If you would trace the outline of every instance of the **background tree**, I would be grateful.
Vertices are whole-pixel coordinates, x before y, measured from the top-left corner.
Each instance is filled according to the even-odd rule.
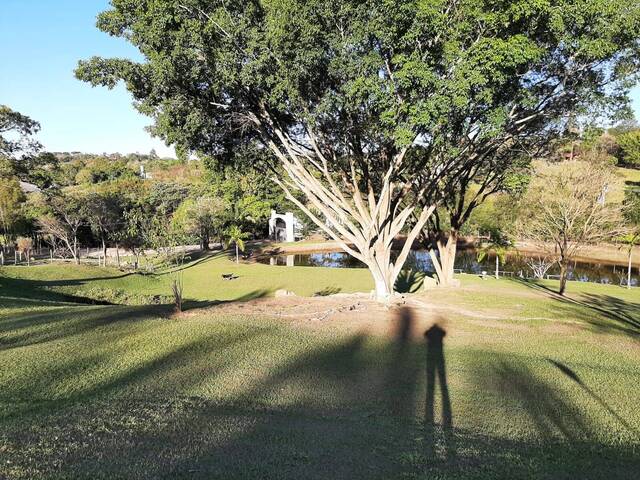
[[[500,263],[504,264],[506,261],[506,257],[509,251],[513,249],[513,243],[501,232],[497,231],[492,233],[489,241],[484,243],[478,251],[477,258],[478,262],[481,262],[488,257],[491,252],[495,255],[495,277],[497,281],[499,278],[499,271]]]
[[[617,241],[626,245],[627,249],[627,288],[630,289],[631,287],[632,262],[632,258],[634,247],[640,245],[640,228],[627,233],[617,238]]]
[[[48,212],[40,216],[37,221],[38,228],[41,234],[50,236],[61,243],[72,257],[76,264],[80,263],[79,253],[78,232],[84,220],[81,200],[75,195],[61,193],[55,196],[50,195],[45,199],[48,208]]]
[[[121,229],[124,223],[122,219],[123,212],[122,197],[115,192],[105,188],[99,188],[83,192],[82,199],[82,215],[88,223],[93,233],[100,240],[102,251],[102,255],[106,267],[107,250],[108,242],[115,238],[115,233]]]
[[[40,129],[39,123],[24,115],[11,109],[5,105],[0,105],[0,159],[4,159],[14,163],[37,153],[41,146],[33,137]]]
[[[30,263],[31,252],[33,248],[33,239],[26,237],[18,237],[16,244],[16,250],[19,252],[21,260],[23,255],[27,256],[26,257],[27,264],[29,267]]]
[[[622,134],[617,137],[617,142],[620,148],[622,164],[635,167],[640,167],[640,129],[637,130],[633,130]]]
[[[518,237],[529,239],[535,242],[539,249],[553,256],[560,268],[560,282],[559,293],[563,295],[566,288],[569,262],[585,244],[611,239],[622,230],[621,206],[603,202],[604,192],[617,181],[610,167],[579,161],[569,161],[554,164],[539,164],[529,189],[523,199],[523,210],[517,226]]]
[[[640,244],[640,191],[629,187],[625,192],[625,199],[623,203],[623,213],[624,219],[629,231],[624,235],[618,239],[619,241],[627,246],[628,263],[627,288],[631,288],[631,276],[633,249]]]
[[[0,232],[3,238],[3,247],[12,242],[15,236],[15,227],[21,217],[21,208],[26,198],[16,177],[4,177],[0,176]]]
[[[225,232],[225,248],[228,248],[229,245],[234,244],[235,248],[236,263],[239,263],[239,250],[244,252],[245,248],[244,240],[249,236],[244,232],[236,225],[231,225]]]
[[[225,215],[228,210],[228,204],[221,199],[206,195],[195,198],[189,198],[182,202],[182,203],[174,213],[172,221],[177,229],[182,229],[188,236],[197,237],[203,250],[209,250],[211,239],[216,239],[220,242],[222,238]]]

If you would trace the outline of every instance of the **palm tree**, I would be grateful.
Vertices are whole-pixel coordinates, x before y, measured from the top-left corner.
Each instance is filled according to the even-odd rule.
[[[628,257],[627,285],[627,289],[631,289],[632,258],[632,254],[634,246],[640,245],[640,230],[632,232],[618,238],[619,241],[627,245]]]
[[[500,263],[505,263],[507,252],[513,249],[513,245],[510,240],[500,233],[496,231],[491,237],[490,241],[482,245],[477,254],[477,261],[482,262],[492,250],[496,254],[495,266],[495,278],[499,280],[499,267]]]
[[[235,245],[236,263],[239,263],[239,250],[243,252],[245,248],[244,239],[248,238],[248,233],[242,232],[241,228],[236,225],[231,225],[225,232],[225,249],[232,243]]]

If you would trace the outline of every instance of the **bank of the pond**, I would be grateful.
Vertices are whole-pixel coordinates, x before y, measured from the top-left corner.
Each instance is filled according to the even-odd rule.
[[[277,252],[256,257],[259,263],[277,266],[295,266],[341,268],[367,268],[364,264],[343,251],[320,251],[300,253],[285,253]],[[627,266],[610,262],[582,261],[577,259],[570,264],[568,274],[570,280],[615,285],[627,285]],[[491,274],[495,271],[495,257],[491,254],[481,261],[478,261],[477,249],[458,249],[455,264],[456,273]],[[499,275],[504,276],[526,278],[533,278],[534,274],[529,261],[533,258],[537,258],[537,254],[530,255],[526,252],[514,251],[508,255],[504,263],[499,265]],[[405,265],[407,269],[431,273],[435,272],[429,253],[424,250],[415,250],[410,254]],[[545,278],[556,278],[559,274],[559,267],[555,265],[550,265],[544,274]],[[636,286],[640,285],[640,269],[635,266],[632,270],[631,285]]]
[[[264,241],[248,242],[255,248],[265,254],[295,254],[329,252],[344,252],[339,242],[328,240],[326,241],[306,241],[283,243]],[[609,264],[619,266],[626,266],[628,261],[628,249],[625,245],[603,244],[587,245],[580,249],[579,254],[575,256],[574,260],[584,263]],[[545,255],[539,246],[531,242],[519,241],[514,243],[517,251],[525,255]],[[458,249],[473,248],[478,243],[478,239],[471,237],[462,237],[459,242]],[[632,252],[632,267],[640,269],[640,246],[635,246]],[[404,243],[400,237],[395,246],[399,247]]]

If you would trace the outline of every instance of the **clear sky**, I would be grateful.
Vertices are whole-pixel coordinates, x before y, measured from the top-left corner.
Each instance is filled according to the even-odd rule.
[[[0,102],[39,121],[43,127],[38,138],[48,151],[116,152],[127,153],[135,152],[146,153],[154,147],[159,155],[174,155],[173,149],[166,147],[161,140],[152,138],[144,129],[151,121],[137,113],[131,104],[131,97],[122,86],[112,91],[100,87],[94,88],[74,78],[73,71],[79,59],[85,59],[94,55],[139,58],[137,50],[121,39],[112,38],[95,28],[95,18],[98,13],[108,8],[108,0],[0,0]],[[636,88],[632,93],[636,115],[640,119],[640,89]]]
[[[147,153],[154,147],[160,156],[174,156],[174,149],[166,147],[162,141],[151,137],[144,129],[152,120],[141,115],[133,108],[130,96],[122,86],[110,91],[101,87],[94,88],[74,78],[73,71],[78,61],[95,55],[139,58],[137,50],[122,39],[113,38],[95,28],[96,14],[108,8],[108,0],[0,0],[0,102],[40,122],[42,127],[38,138],[48,151],[62,151]]]

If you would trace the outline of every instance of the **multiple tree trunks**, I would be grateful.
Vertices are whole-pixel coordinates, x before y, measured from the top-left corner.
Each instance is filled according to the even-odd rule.
[[[432,248],[429,252],[430,257],[438,278],[438,284],[441,286],[451,286],[454,282],[454,266],[457,250],[458,232],[452,229],[446,239],[438,238],[435,243],[438,251],[438,255]]]

